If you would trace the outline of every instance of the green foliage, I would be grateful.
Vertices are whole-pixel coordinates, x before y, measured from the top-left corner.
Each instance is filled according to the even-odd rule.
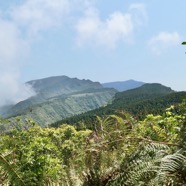
[[[27,120],[27,127],[20,128],[16,127],[7,133],[2,133],[0,137],[0,147],[1,151],[0,158],[0,184],[14,185],[45,186],[55,185],[72,186],[115,186],[119,185],[128,186],[160,186],[158,185],[181,186],[186,185],[186,147],[185,143],[186,135],[186,120],[185,116],[186,110],[186,101],[184,100],[178,107],[171,106],[161,115],[147,115],[144,120],[138,121],[129,114],[125,112],[118,112],[118,115],[113,114],[103,117],[97,116],[91,124],[93,130],[88,130],[84,129],[84,123],[81,123],[82,129],[81,130],[66,124],[61,125],[59,128],[42,128],[38,126],[30,120]]]
[[[131,139],[140,141],[140,146],[127,157],[123,159],[120,169],[119,173],[112,178],[107,185],[140,185],[147,186],[170,185],[185,185],[186,183],[185,177],[186,173],[186,161],[184,141],[182,139],[186,133],[183,133],[185,120],[185,100],[179,107],[180,108],[179,113],[173,106],[167,109],[164,115],[152,116],[154,115],[149,115],[142,121],[137,124],[135,128],[136,132],[135,136],[131,137]],[[180,139],[182,145],[184,145],[180,147]]]
[[[172,153],[172,149],[166,145],[162,144],[149,144],[141,148],[131,156],[130,161],[123,161],[122,168],[123,172],[120,172],[115,178],[110,181],[109,185],[132,185],[130,186],[137,185],[149,186],[168,185],[185,185],[184,181],[180,175],[186,167],[186,157],[182,155],[179,151]]]
[[[1,185],[5,183],[13,185],[16,185],[25,186],[25,184],[17,171],[14,167],[13,162],[9,162],[8,157],[8,156],[12,153],[7,151],[6,153],[0,154],[0,178],[1,176],[0,183]]]
[[[7,135],[1,136],[1,140],[0,144],[2,151],[6,151],[6,149],[10,149],[14,155],[14,160],[24,181],[26,185],[49,185],[49,183],[54,183],[58,182],[68,173],[70,162],[74,162],[73,165],[77,162],[74,158],[75,154],[82,151],[82,149],[85,144],[86,136],[91,132],[87,131],[82,131],[78,132],[71,126],[64,125],[60,128],[56,129],[42,128],[37,126],[35,127],[31,127],[27,130],[20,131],[14,130]],[[13,181],[12,177],[9,177],[10,181]]]
[[[159,115],[155,116],[151,114],[152,115],[147,115],[147,116],[143,121],[139,122],[138,127],[139,134],[152,140],[158,141],[171,142],[177,143],[179,136],[180,138],[179,133],[181,129],[181,124],[183,123],[184,117],[184,116],[172,113],[170,110],[172,108],[168,109],[167,110],[163,116]]]

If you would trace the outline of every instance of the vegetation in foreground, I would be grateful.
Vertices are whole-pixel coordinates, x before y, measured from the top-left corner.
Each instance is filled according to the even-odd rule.
[[[29,121],[30,127],[21,130],[15,129],[7,133],[2,133],[0,137],[0,185],[10,185],[19,186],[23,185],[36,186],[53,186],[57,185],[70,186],[117,186],[121,185],[126,186],[157,186],[161,185],[172,186],[186,186],[186,120],[185,116],[186,112],[186,102],[185,100],[175,109],[173,106],[169,108],[161,115],[147,115],[143,121],[138,121],[126,113],[121,112],[117,115],[110,115],[106,117],[97,117],[97,121],[93,122],[94,130],[83,129],[77,131],[75,127],[63,124],[58,128],[42,128]]]

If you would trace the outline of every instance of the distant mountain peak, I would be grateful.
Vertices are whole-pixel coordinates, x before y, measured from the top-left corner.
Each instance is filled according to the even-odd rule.
[[[120,92],[132,89],[137,88],[143,85],[144,84],[146,83],[139,81],[138,81],[131,79],[125,81],[121,81],[111,82],[101,84],[104,86],[102,87],[109,88],[113,88]]]
[[[86,79],[81,80],[75,77],[76,78],[72,78],[62,75],[64,76],[54,76],[36,80],[33,80],[25,83],[31,85],[36,92],[38,93],[47,94],[49,95],[49,93],[55,94],[56,93],[57,95],[63,93],[70,93],[76,91],[80,91],[91,88],[103,88],[101,84],[99,82],[95,82],[88,80],[84,80]],[[52,95],[50,96],[54,96],[56,95]]]

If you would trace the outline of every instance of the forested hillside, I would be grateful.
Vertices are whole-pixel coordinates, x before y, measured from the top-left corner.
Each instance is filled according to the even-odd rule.
[[[52,124],[52,126],[59,126],[61,122],[62,123],[66,123],[78,126],[80,125],[81,127],[81,122],[82,122],[86,123],[87,127],[92,128],[91,123],[95,121],[96,116],[106,116],[114,113],[115,114],[122,111],[126,111],[132,115],[137,119],[144,119],[144,117],[148,114],[162,114],[165,110],[168,107],[172,105],[176,105],[180,103],[185,96],[186,98],[186,92],[175,92],[170,88],[164,86],[160,84],[146,84],[138,88],[122,92],[116,93],[115,97],[113,98],[113,102],[104,107],[99,108],[82,114],[65,119]]]

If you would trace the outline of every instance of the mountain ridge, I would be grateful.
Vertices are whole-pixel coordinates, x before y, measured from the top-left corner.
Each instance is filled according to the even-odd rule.
[[[139,81],[138,81],[131,79],[124,81],[118,81],[112,82],[102,83],[103,87],[108,88],[115,88],[116,90],[120,92],[132,89],[137,88],[143,85],[144,84],[146,83]]]
[[[67,94],[84,90],[91,88],[103,88],[101,84],[98,82],[94,82],[90,80],[81,79],[83,80],[81,80],[77,78],[71,78],[67,76],[50,76],[52,77],[42,78],[44,79],[33,80],[26,82],[26,84],[31,85],[34,90],[37,94],[41,94],[43,96],[47,98],[53,97],[62,94]]]
[[[49,123],[63,118],[68,116],[68,117],[75,114],[79,114],[99,107],[108,104],[112,99],[116,92],[116,90],[109,88],[105,88],[98,82],[94,82],[90,80],[84,80],[86,79],[81,80],[77,78],[72,78],[65,76],[55,76],[51,77],[25,82],[33,88],[36,93],[36,95],[29,98],[18,103],[14,105],[6,111],[2,116],[8,118],[16,117],[20,117],[23,121],[26,117],[36,121],[41,125],[49,124]]]

